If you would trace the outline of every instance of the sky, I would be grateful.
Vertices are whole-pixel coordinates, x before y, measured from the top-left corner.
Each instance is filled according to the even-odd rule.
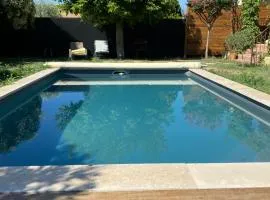
[[[181,9],[184,11],[186,11],[187,7],[186,3],[187,5],[187,0],[178,0],[181,6]]]
[[[187,1],[188,0],[178,0],[180,4],[183,11],[185,11],[187,7],[186,5]],[[51,0],[33,0],[37,2],[40,1],[50,3],[54,3],[57,1]]]

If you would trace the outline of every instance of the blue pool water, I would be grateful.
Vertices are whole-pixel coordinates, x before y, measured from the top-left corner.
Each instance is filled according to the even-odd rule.
[[[55,86],[35,95],[16,110],[5,116],[0,121],[0,166],[60,165],[79,164],[150,163],[194,163],[251,162],[270,161],[270,127],[253,116],[245,112],[212,93],[192,80],[184,82],[157,84],[114,84],[110,83],[96,84],[77,82],[75,78],[73,83]]]

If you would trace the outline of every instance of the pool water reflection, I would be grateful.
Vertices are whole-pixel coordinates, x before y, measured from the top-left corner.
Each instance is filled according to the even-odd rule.
[[[93,85],[86,87],[81,87],[55,86],[36,96],[17,110],[0,121],[0,166],[58,165],[79,164],[148,163],[192,163],[249,162],[270,161],[270,127],[248,114],[196,84],[191,85]]]

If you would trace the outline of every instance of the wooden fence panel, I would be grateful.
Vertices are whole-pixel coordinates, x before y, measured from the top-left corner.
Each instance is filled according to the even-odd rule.
[[[191,56],[203,56],[204,54],[205,46],[206,42],[207,30],[206,26],[201,21],[197,15],[189,9],[187,17],[186,28],[187,28],[186,43],[186,55]],[[225,52],[225,40],[232,32],[232,15],[230,11],[224,11],[220,17],[219,17],[215,23],[212,31],[210,37],[209,47],[209,51],[210,55],[217,56],[223,55]],[[265,6],[260,8],[260,25],[262,29],[270,22],[270,7]]]

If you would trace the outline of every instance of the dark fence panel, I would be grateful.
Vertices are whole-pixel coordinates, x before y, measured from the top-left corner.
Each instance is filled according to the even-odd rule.
[[[11,57],[16,56],[20,56],[43,57],[41,56],[51,57],[68,56],[69,43],[73,41],[83,41],[86,48],[88,48],[93,54],[94,50],[94,40],[108,40],[110,52],[110,57],[116,57],[115,46],[115,26],[113,25],[107,27],[102,30],[97,29],[91,25],[83,23],[80,18],[37,18],[32,28],[25,30],[17,30],[1,31],[0,34],[1,41],[0,56],[6,56]],[[167,20],[153,26],[141,24],[132,27],[126,26],[124,31],[125,39],[125,46],[126,56],[129,58],[134,58],[138,57],[143,58],[154,58],[177,57],[183,56],[184,52],[185,24],[182,20]]]
[[[183,57],[184,53],[185,37],[185,25],[184,21],[180,20],[166,20],[152,26],[150,25],[140,24],[134,27],[130,27],[126,26],[125,31],[125,44],[126,56],[132,58],[136,57],[159,58],[164,58]]]
[[[94,51],[94,40],[100,39],[105,41],[107,38],[106,33],[99,30],[90,25],[84,23],[78,18],[37,18],[34,23],[33,27],[27,30],[21,30],[15,31],[11,30],[7,32],[2,31],[0,34],[2,39],[2,44],[0,50],[0,55],[5,56],[51,56],[55,57],[60,56],[67,56],[70,42],[75,41],[83,41],[85,46],[92,52]]]

